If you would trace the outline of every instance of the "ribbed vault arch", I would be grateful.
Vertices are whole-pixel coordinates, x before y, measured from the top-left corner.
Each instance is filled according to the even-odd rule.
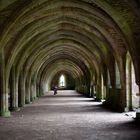
[[[22,105],[27,99],[29,103],[31,98],[36,97],[36,95],[44,89],[44,83],[47,83],[48,87],[53,77],[58,73],[62,71],[68,72],[77,82],[76,86],[79,91],[83,85],[87,88],[86,92],[90,92],[90,88],[94,85],[97,86],[97,92],[102,94],[101,87],[103,90],[103,86],[107,86],[108,82],[107,73],[109,72],[111,80],[111,85],[115,91],[117,78],[116,63],[117,63],[120,76],[122,92],[120,96],[123,98],[125,94],[125,69],[126,53],[129,52],[132,58],[137,76],[136,79],[137,84],[140,84],[139,72],[140,68],[138,64],[140,62],[139,55],[139,47],[137,42],[140,38],[137,34],[140,30],[137,26],[139,25],[140,21],[137,17],[136,10],[126,2],[130,0],[123,1],[119,0],[117,2],[113,1],[99,0],[47,0],[32,0],[14,1],[1,5],[0,19],[2,19],[0,23],[0,49],[2,73],[2,83],[4,91],[6,94],[3,99],[8,102],[7,94],[10,90],[12,91],[10,96],[21,95]],[[9,89],[11,78],[14,84],[11,90]],[[18,107],[18,100],[15,100],[13,104]],[[128,15],[121,9],[126,8]],[[1,16],[7,11],[6,17]],[[34,87],[34,91],[30,90],[32,85]],[[8,108],[8,104],[7,106],[3,106],[4,110]],[[120,2],[120,7],[115,6]],[[21,88],[20,83],[23,83],[23,88]],[[123,102],[123,107],[126,105]],[[137,4],[134,1],[133,4]],[[128,19],[125,19],[127,15]],[[103,76],[103,82],[101,81]]]

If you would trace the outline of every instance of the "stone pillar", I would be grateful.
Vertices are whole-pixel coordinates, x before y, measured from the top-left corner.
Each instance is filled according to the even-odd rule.
[[[106,98],[107,86],[103,85],[103,100],[106,100]]]
[[[139,108],[136,112],[136,120],[140,121],[140,85],[138,85],[139,87],[139,94],[138,92],[139,100]]]
[[[35,75],[36,83],[36,93],[37,97],[40,97],[40,88],[38,79]]]
[[[105,83],[102,75],[101,77],[101,99],[104,100],[106,99],[106,88]]]
[[[32,79],[31,81],[31,77],[30,75],[28,81],[29,79],[29,84],[28,82],[29,86],[28,85],[30,92],[30,101],[32,102],[34,99],[33,86]]]
[[[101,85],[96,85],[96,99],[97,101],[101,101],[102,96],[101,93]]]
[[[33,82],[32,86],[33,98],[36,99],[37,98],[36,91],[36,84],[34,83]]]
[[[112,100],[111,99],[111,92],[110,92],[112,88],[110,76],[109,70],[107,71],[107,75],[106,86],[107,84],[106,89],[106,104],[110,105]]]
[[[37,87],[36,85],[37,89],[36,87],[37,94],[37,97],[39,97],[43,96],[43,86],[40,81],[40,78],[38,78],[37,81]]]
[[[22,70],[19,78],[19,89],[20,99],[19,106],[22,107],[25,105],[25,83],[23,75],[23,71]]]
[[[126,107],[126,62],[122,57],[120,60],[120,81],[121,79],[120,83],[121,81],[121,86],[120,91],[121,89],[120,93],[119,100],[119,110],[120,112],[124,112]]]
[[[38,72],[34,72],[33,69],[30,73],[31,77],[30,78],[31,92],[31,95],[33,100],[37,98],[39,95],[36,94],[38,94],[37,91],[38,93],[36,83],[36,78],[38,74]]]
[[[31,92],[31,100],[37,99],[36,98],[35,89],[36,91],[35,86],[33,79],[31,81],[31,90],[30,88]]]
[[[34,94],[35,100],[37,98],[36,87],[36,82],[34,80]]]
[[[102,88],[101,79],[101,75],[98,79],[96,86],[96,99],[97,101],[101,101],[102,97]]]
[[[6,77],[5,70],[5,63],[4,54],[4,50],[0,50],[0,115],[5,117],[9,117],[10,116],[10,112],[8,108],[9,108],[8,94],[8,90],[6,90],[6,79],[5,75]]]
[[[90,88],[90,97],[93,97],[94,99],[94,90],[93,83]]]
[[[32,101],[37,98],[36,91],[36,85],[34,77],[33,77],[31,78],[30,79],[30,91],[31,101]]]
[[[11,103],[10,110],[15,111],[19,111],[20,110],[18,106],[18,82],[16,82],[16,76],[15,67],[13,64],[11,71],[11,84],[10,82],[11,86]]]
[[[38,80],[36,86],[36,91],[37,97],[40,97],[40,94],[39,91],[40,93],[39,89],[39,85]]]
[[[29,80],[30,79],[26,78],[26,85],[25,83],[26,87],[26,95],[25,102],[26,104],[30,104],[30,100],[31,102],[30,97],[30,87]]]
[[[127,100],[127,106],[126,111],[131,111],[132,109],[132,68],[131,64],[132,66],[131,60],[127,60],[130,62],[127,62],[126,78],[126,86]]]
[[[36,85],[36,77],[34,75],[33,80],[33,87],[34,97],[36,100],[37,96]]]
[[[139,109],[140,107],[140,85],[138,85],[139,89],[139,94],[138,92],[139,100]]]

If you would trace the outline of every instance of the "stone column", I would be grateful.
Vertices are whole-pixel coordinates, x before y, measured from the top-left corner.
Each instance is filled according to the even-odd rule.
[[[26,104],[30,104],[31,101],[30,96],[30,84],[28,83],[30,83],[28,78],[26,78],[26,85],[25,83],[26,87],[26,97],[25,102]]]
[[[139,109],[140,107],[140,85],[138,85],[139,87],[139,94],[138,92],[139,100]]]
[[[120,83],[121,81],[121,86],[120,91],[121,89],[120,93],[119,102],[119,110],[120,112],[124,112],[126,107],[126,63],[125,59],[121,58],[120,61],[120,81],[121,79]]]
[[[102,97],[101,92],[101,85],[96,85],[96,99],[97,101],[101,101]]]
[[[131,111],[132,109],[132,68],[131,64],[132,66],[131,60],[127,60],[129,61],[127,64],[126,78],[127,79],[126,84],[126,89],[127,93],[126,91],[127,95],[127,106],[126,111]]]
[[[23,71],[21,71],[19,79],[19,89],[20,99],[19,106],[22,107],[25,105],[25,84],[23,75]]]
[[[42,92],[42,86],[40,84],[40,79],[38,77],[36,87],[37,94],[37,97],[41,97],[43,95]]]
[[[102,88],[101,79],[101,75],[100,75],[96,84],[96,99],[97,101],[101,101],[102,97]]]
[[[40,94],[39,91],[40,93],[39,89],[39,85],[38,80],[36,86],[36,91],[37,97],[40,97]]]
[[[138,92],[139,100],[139,108],[136,112],[136,120],[140,121],[140,85],[138,85],[139,87],[139,94]]]
[[[11,100],[12,98],[11,103],[10,109],[13,111],[19,111],[20,110],[18,106],[18,82],[16,80],[16,74],[15,67],[13,64],[11,71],[11,84],[10,82],[11,86]]]
[[[102,75],[101,77],[101,99],[104,100],[106,99],[106,88],[105,83]]]
[[[36,78],[35,74],[33,74],[31,80],[31,95],[33,99],[33,100],[37,98],[36,87]]]
[[[29,86],[30,94],[30,101],[32,102],[34,99],[34,94],[32,88],[33,90],[33,86],[32,82],[31,77],[30,75],[28,79],[29,81],[28,85],[29,84],[28,88]]]
[[[90,88],[90,97],[94,97],[94,92],[93,83]]]
[[[36,87],[36,82],[34,80],[34,94],[35,100],[37,98]]]
[[[0,48],[0,115],[5,117],[9,117],[10,116],[10,112],[8,108],[9,108],[8,94],[8,90],[6,90],[6,79],[5,75],[6,77],[5,70],[5,61],[4,56],[4,52],[3,48],[2,51]]]

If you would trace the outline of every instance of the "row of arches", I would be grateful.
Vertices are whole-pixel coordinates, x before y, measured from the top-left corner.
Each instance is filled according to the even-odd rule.
[[[114,110],[123,111],[127,108],[130,110],[134,107],[139,107],[139,87],[140,83],[139,74],[140,67],[138,65],[140,61],[139,56],[139,47],[137,43],[140,37],[139,34],[139,26],[140,20],[135,9],[135,2],[131,5],[126,1],[112,1],[96,0],[92,1],[86,0],[37,0],[28,1],[30,0],[15,1],[14,0],[3,4],[0,8],[0,60],[0,110],[2,116],[10,116],[10,110],[18,110],[26,104],[45,94],[56,84],[62,87],[72,88],[85,95],[92,97],[96,95],[96,100],[105,100],[105,104],[113,108]],[[59,82],[59,77],[63,72],[66,76],[64,82]],[[65,80],[67,85],[63,85]],[[133,96],[134,93],[137,97]]]

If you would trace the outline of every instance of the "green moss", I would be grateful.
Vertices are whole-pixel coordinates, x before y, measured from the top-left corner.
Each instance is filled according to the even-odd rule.
[[[0,116],[5,117],[10,117],[11,115],[10,111],[6,111],[5,113],[5,111],[1,111],[0,114]]]

